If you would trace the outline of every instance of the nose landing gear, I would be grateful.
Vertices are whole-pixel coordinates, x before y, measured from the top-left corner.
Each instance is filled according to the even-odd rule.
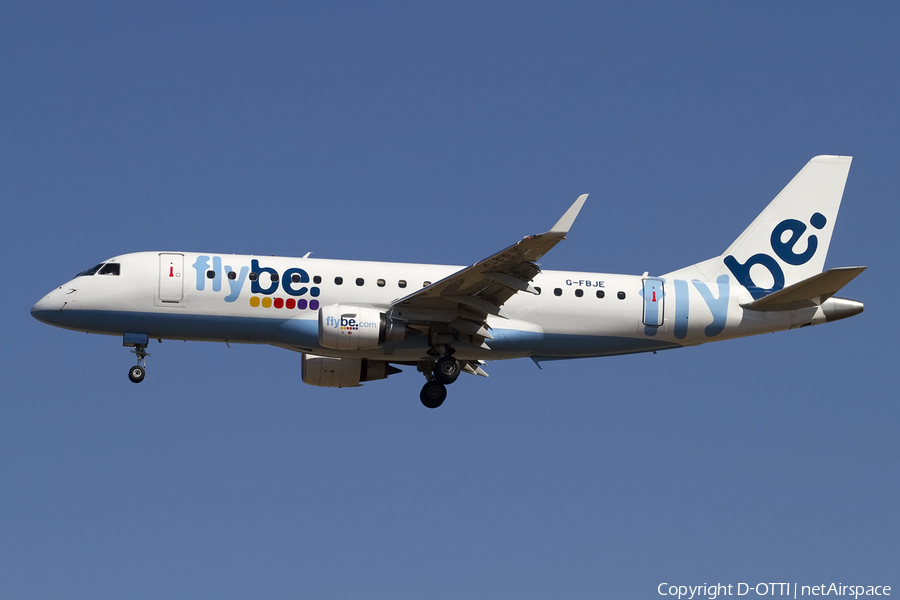
[[[146,345],[136,345],[134,349],[130,351],[136,355],[138,364],[132,367],[129,371],[128,378],[134,383],[139,383],[145,378],[145,358],[151,355],[146,352]]]
[[[123,340],[123,346],[130,346],[134,348],[130,351],[137,356],[137,365],[130,368],[128,376],[130,381],[134,383],[140,383],[144,379],[146,366],[145,361],[146,357],[151,355],[145,351],[149,342],[148,334],[137,334],[125,333]]]

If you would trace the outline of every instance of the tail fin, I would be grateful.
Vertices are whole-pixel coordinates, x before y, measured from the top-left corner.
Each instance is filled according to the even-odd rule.
[[[701,276],[707,281],[716,281],[721,275],[729,275],[746,288],[756,300],[822,272],[852,159],[846,156],[818,156],[809,161],[805,166],[722,255],[679,271],[682,276]]]

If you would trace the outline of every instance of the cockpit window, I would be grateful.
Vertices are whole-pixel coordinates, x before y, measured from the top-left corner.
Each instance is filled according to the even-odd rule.
[[[101,263],[87,270],[81,272],[76,275],[76,277],[88,276],[92,276],[98,272],[104,264]]]
[[[99,274],[102,275],[113,275],[118,276],[120,273],[120,264],[116,263],[107,263],[100,269]]]

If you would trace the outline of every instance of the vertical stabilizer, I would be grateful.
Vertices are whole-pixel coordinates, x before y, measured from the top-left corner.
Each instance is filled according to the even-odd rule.
[[[728,248],[721,256],[678,271],[681,276],[701,276],[707,281],[716,281],[719,276],[726,275],[748,289],[755,300],[822,272],[852,159],[847,156],[818,156],[809,161],[806,165]]]

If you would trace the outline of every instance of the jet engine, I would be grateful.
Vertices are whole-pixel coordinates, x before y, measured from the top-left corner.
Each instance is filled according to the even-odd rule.
[[[385,343],[401,341],[410,334],[404,321],[387,317],[384,313],[376,309],[336,304],[319,308],[318,322],[319,342],[322,347],[340,350],[368,350],[375,349]]]
[[[341,358],[326,357],[303,353],[301,360],[302,381],[307,384],[322,387],[357,387],[364,381],[383,379],[391,375],[402,371],[383,361],[372,361],[365,359]]]

